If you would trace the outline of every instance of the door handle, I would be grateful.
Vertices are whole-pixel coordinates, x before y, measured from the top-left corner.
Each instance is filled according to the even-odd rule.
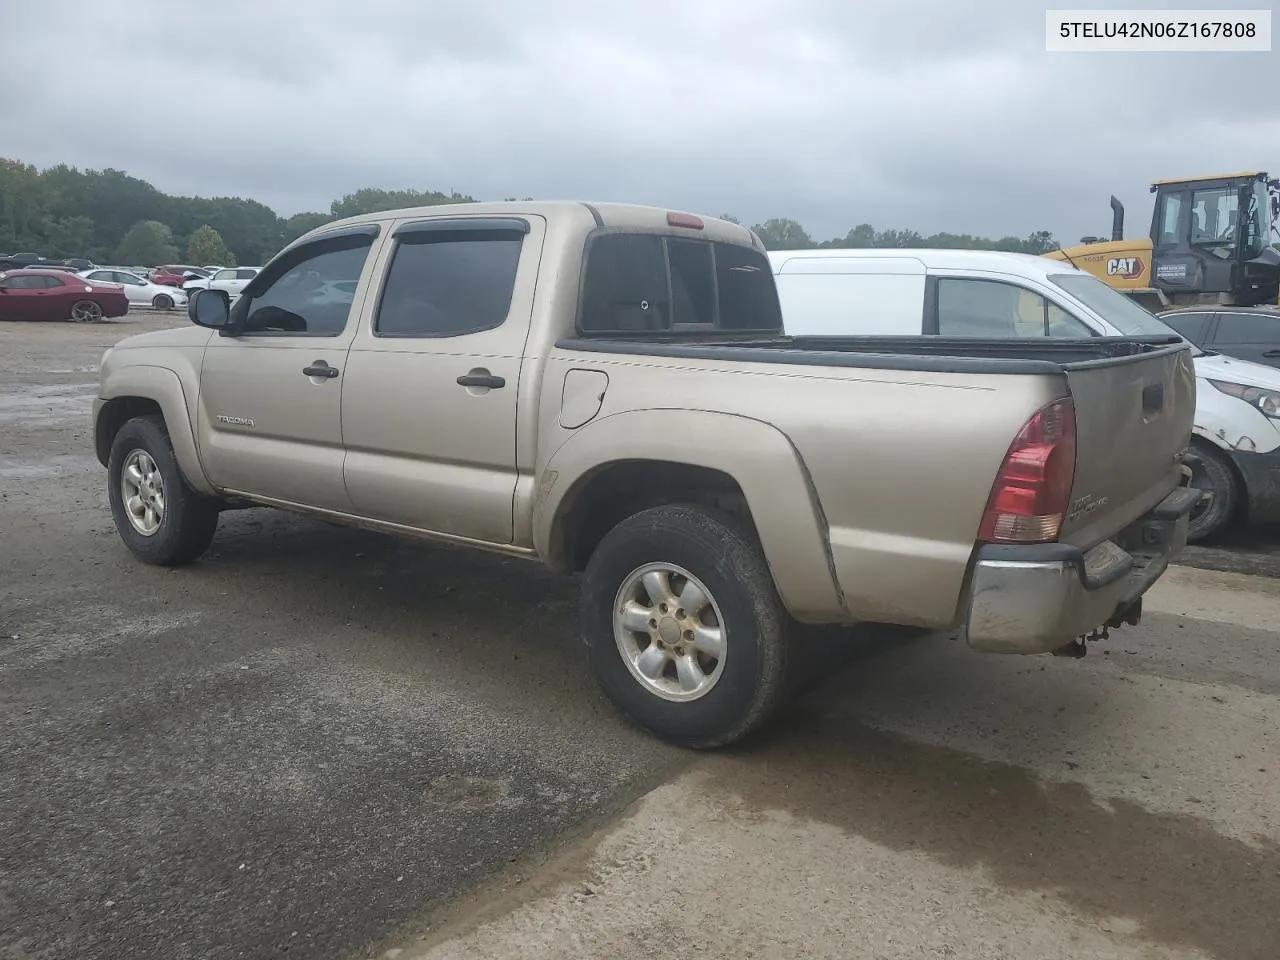
[[[305,367],[302,372],[309,377],[334,378],[339,375],[339,369],[325,364],[322,363]]]
[[[505,387],[505,378],[485,373],[470,373],[458,377],[456,382],[460,385],[467,387],[477,387],[495,389]]]

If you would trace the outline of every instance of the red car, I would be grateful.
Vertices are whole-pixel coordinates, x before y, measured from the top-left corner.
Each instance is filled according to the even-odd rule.
[[[96,283],[62,271],[30,269],[14,269],[0,274],[0,320],[73,320],[79,322],[97,322],[107,318],[124,316],[128,311],[128,301],[122,288],[117,285]]]
[[[167,265],[158,267],[150,274],[150,280],[154,283],[167,286],[180,287],[193,273],[200,277],[207,276],[206,272],[194,267],[183,265]]]

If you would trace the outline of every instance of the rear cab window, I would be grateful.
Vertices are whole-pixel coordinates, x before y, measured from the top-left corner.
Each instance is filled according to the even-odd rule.
[[[653,233],[599,233],[589,241],[583,281],[578,328],[584,336],[626,336],[718,332],[780,334],[782,327],[781,311],[770,265],[764,252],[733,243]]]

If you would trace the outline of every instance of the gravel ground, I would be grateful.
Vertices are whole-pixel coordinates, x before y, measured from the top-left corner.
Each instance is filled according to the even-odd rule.
[[[1280,538],[1254,530],[1212,549],[1195,549],[1158,587],[1142,626],[1120,631],[1083,661],[975,657],[940,636],[907,642],[888,631],[854,631],[827,664],[828,678],[757,744],[708,758],[676,752],[625,726],[595,690],[574,637],[572,585],[524,562],[412,544],[259,510],[229,514],[204,561],[174,573],[135,563],[115,538],[87,427],[98,357],[115,338],[183,321],[139,312],[114,325],[0,325],[0,831],[0,958],[463,957],[483,956],[1178,957],[1275,960],[1280,934],[1279,594]]]

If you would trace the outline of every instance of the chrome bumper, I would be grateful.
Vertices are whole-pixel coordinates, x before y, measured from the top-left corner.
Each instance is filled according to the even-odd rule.
[[[1115,538],[1085,551],[1067,544],[991,545],[980,547],[971,577],[968,602],[963,631],[970,647],[981,652],[1034,654],[1056,651],[1098,628],[1138,622],[1141,597],[1186,546],[1189,514],[1201,495],[1198,490],[1181,487]]]

